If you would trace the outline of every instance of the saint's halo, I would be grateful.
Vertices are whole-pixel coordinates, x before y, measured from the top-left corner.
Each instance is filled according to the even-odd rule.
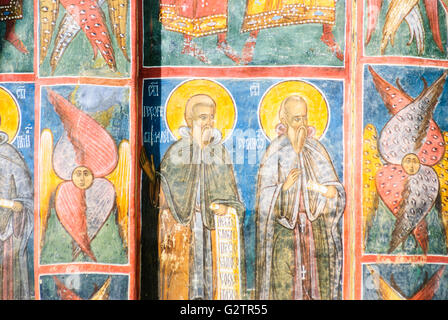
[[[19,107],[16,101],[13,97],[7,90],[0,86],[0,131],[5,132],[9,138],[8,142],[11,143],[13,142],[18,132],[20,124],[20,114]]]
[[[216,103],[215,126],[222,134],[223,140],[230,136],[232,130],[233,130],[236,119],[236,113],[234,100],[228,91],[221,85],[213,81],[205,79],[194,79],[182,83],[173,90],[167,100],[165,111],[165,117],[167,125],[171,133],[176,139],[180,139],[179,128],[186,125],[184,117],[186,103],[190,97],[200,94],[205,94],[212,98]]]
[[[301,96],[307,103],[307,112],[308,126],[314,127],[315,131],[314,138],[319,139],[326,131],[328,124],[329,113],[328,104],[323,94],[313,85],[304,81],[296,80],[291,80],[278,83],[271,87],[264,95],[259,105],[258,114],[260,125],[266,136],[271,141],[279,135],[276,130],[276,126],[280,123],[279,116],[279,109],[282,102],[285,98],[295,95]]]

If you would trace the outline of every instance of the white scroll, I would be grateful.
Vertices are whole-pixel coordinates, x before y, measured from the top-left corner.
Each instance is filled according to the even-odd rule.
[[[13,208],[14,204],[14,201],[5,199],[0,199],[0,207],[7,208],[9,209]]]
[[[215,235],[217,276],[217,287],[215,299],[220,300],[241,300],[241,284],[240,261],[240,256],[239,221],[235,208],[229,208],[226,215],[215,215]]]

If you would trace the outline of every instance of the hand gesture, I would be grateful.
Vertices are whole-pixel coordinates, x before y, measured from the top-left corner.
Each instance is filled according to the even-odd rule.
[[[23,204],[21,202],[15,201],[14,202],[14,203],[11,209],[15,212],[17,213],[22,211],[23,209]]]
[[[214,213],[215,214],[221,216],[226,215],[229,211],[230,207],[227,206],[223,204],[212,203],[210,206],[210,208]]]
[[[302,171],[297,168],[293,169],[292,169],[288,175],[283,185],[282,190],[285,191],[289,190],[289,188],[295,184],[301,172]]]
[[[307,187],[307,189],[315,191],[320,193],[324,196],[328,198],[332,198],[336,197],[337,193],[337,189],[333,186],[325,186],[320,184],[313,181],[309,181]]]

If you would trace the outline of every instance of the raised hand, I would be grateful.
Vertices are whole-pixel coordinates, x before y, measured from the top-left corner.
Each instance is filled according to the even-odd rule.
[[[288,175],[283,185],[282,189],[283,191],[287,191],[291,186],[295,184],[301,172],[302,171],[297,168],[293,169],[292,169]]]

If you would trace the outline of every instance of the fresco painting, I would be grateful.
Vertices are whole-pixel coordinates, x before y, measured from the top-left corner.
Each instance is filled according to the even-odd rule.
[[[446,115],[448,63],[447,56],[447,0],[367,0],[358,2],[339,0],[158,0],[141,1],[129,0],[0,0],[0,299],[91,300],[158,299],[203,300],[443,300],[448,299],[446,266],[448,262],[448,124]]]
[[[39,153],[40,163],[40,244],[42,250],[40,260],[42,264],[63,262],[84,261],[122,264],[127,262],[128,224],[128,214],[129,192],[128,188],[130,152],[129,139],[129,126],[126,122],[129,116],[129,90],[125,88],[104,87],[100,96],[96,93],[97,88],[90,86],[65,86],[60,88],[43,88],[42,115],[48,122],[42,124]]]
[[[379,66],[369,66],[365,71],[364,137],[363,172],[364,233],[367,252],[375,253],[418,254],[446,254],[446,200],[446,181],[444,168],[446,161],[445,143],[446,126],[442,108],[445,102],[445,74],[443,70],[405,67],[398,68]],[[395,87],[390,79],[398,79]]]
[[[0,208],[1,215],[0,232],[0,249],[1,259],[0,270],[1,286],[0,293],[2,301],[15,299],[28,300],[34,298],[33,285],[34,274],[33,269],[33,215],[34,205],[33,174],[34,170],[33,153],[34,144],[33,140],[34,130],[34,85],[25,83],[1,83],[0,88],[0,101],[1,105],[0,118]]]
[[[126,300],[127,298],[129,277],[122,275],[90,274],[78,274],[74,273],[69,275],[59,274],[42,276],[40,279],[42,296],[42,300]]]
[[[207,66],[270,65],[319,65],[342,66],[344,58],[345,36],[345,1],[325,0],[312,1],[304,0],[273,1],[269,0],[255,1],[251,0],[243,1],[230,0],[222,1],[192,1],[162,0],[144,2],[144,66]],[[297,34],[300,41],[289,41],[291,33]]]
[[[448,2],[443,0],[437,1],[418,0],[404,1],[390,0],[392,1],[372,0],[366,0],[364,12],[365,12],[364,42],[366,55],[371,56],[387,55],[388,56],[409,56],[439,59],[446,59],[446,44],[447,42],[446,15],[448,8]]]
[[[415,264],[401,264],[394,266],[386,264],[382,265],[374,264],[372,265],[366,264],[363,269],[364,280],[363,285],[363,298],[366,300],[446,300],[446,277],[445,273],[446,265],[431,264],[427,265]]]
[[[341,218],[345,208],[345,191],[343,183],[343,81],[306,79],[297,79],[284,81],[271,79],[244,80],[226,79],[147,79],[144,86],[143,125],[144,148],[140,160],[144,173],[149,182],[143,192],[151,198],[157,210],[150,210],[149,205],[142,203],[143,213],[158,215],[159,279],[159,299],[239,299],[243,298],[268,299],[341,299],[343,249],[342,244]],[[291,273],[282,270],[291,266]],[[341,141],[332,145],[327,141]]]
[[[95,76],[113,78],[128,77],[130,72],[129,15],[129,1],[125,0],[74,1],[66,0],[57,1],[49,0],[40,0],[39,5],[39,63],[41,76]],[[79,52],[84,52],[80,57]]]
[[[33,73],[34,44],[33,33],[33,1],[13,0],[4,0],[0,2],[0,33],[1,37],[0,46],[0,73]]]

